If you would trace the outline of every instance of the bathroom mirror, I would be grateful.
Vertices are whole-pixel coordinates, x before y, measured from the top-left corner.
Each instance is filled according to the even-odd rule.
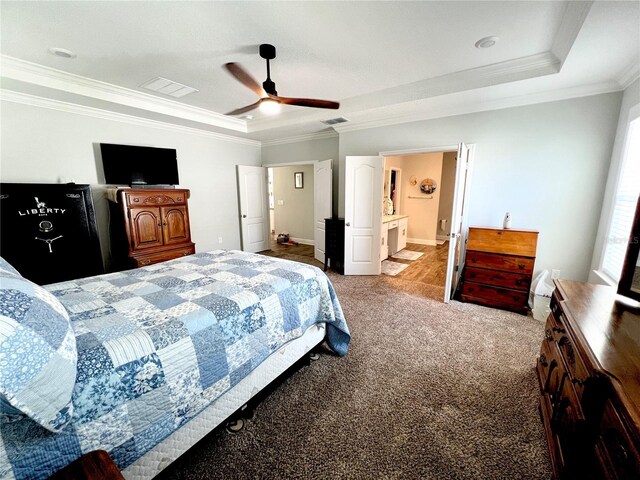
[[[640,198],[637,204],[633,225],[631,231],[621,277],[618,286],[618,294],[640,301],[640,209]]]

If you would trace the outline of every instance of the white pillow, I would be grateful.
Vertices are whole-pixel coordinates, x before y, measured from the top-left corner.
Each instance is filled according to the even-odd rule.
[[[73,412],[71,398],[76,378],[77,351],[75,337],[67,311],[57,299],[49,292],[19,275],[8,263],[0,259],[0,333],[0,398],[47,429],[55,432],[61,430],[69,421]]]

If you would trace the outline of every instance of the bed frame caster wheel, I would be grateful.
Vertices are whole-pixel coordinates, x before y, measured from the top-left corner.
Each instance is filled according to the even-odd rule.
[[[320,358],[320,354],[316,352],[311,352],[309,356],[310,360],[315,361],[319,360]]]
[[[238,419],[231,420],[227,422],[226,427],[227,432],[232,433],[237,433],[243,430],[246,424],[246,423],[245,419],[241,418],[236,418]]]

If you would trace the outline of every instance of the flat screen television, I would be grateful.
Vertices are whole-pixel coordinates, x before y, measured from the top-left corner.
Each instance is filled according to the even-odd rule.
[[[105,184],[122,185],[179,185],[177,162],[177,154],[175,149],[141,146],[111,144],[101,143],[100,146],[105,179]]]

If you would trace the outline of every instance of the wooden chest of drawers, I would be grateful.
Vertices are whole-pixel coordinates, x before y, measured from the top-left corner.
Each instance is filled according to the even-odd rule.
[[[536,368],[540,391],[540,410],[550,451],[555,478],[580,479],[640,479],[640,307],[633,308],[617,300],[615,290],[610,287],[562,280],[557,281]]]
[[[523,313],[528,311],[528,295],[534,268],[538,231],[470,227],[469,232],[465,265],[460,296],[461,300]]]

